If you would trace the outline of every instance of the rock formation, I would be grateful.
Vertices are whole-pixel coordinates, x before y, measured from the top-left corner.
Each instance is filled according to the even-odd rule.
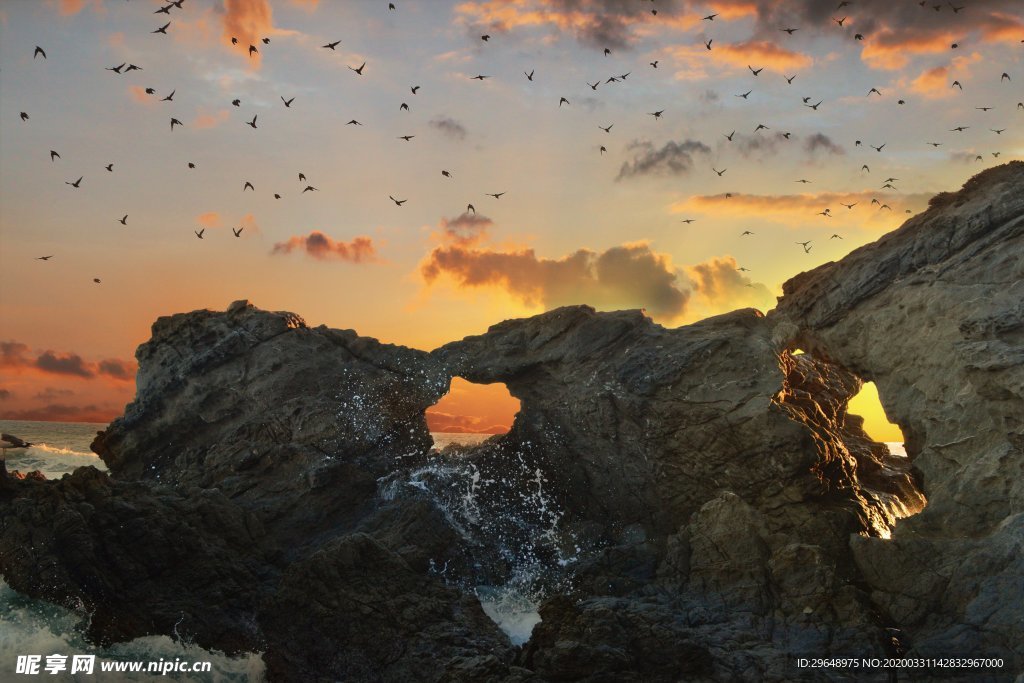
[[[1024,567],[1021,550],[1024,533],[1024,164],[1016,162],[985,172],[877,242],[789,281],[776,311],[741,310],[675,329],[660,327],[636,310],[601,314],[581,305],[504,323],[426,354],[235,302],[225,313],[200,311],[158,319],[151,340],[140,347],[136,400],[93,442],[110,475],[86,469],[58,481],[0,480],[0,572],[15,590],[92,613],[88,635],[103,642],[156,633],[182,634],[209,648],[263,651],[272,680],[626,681],[831,679],[835,672],[796,668],[799,657],[994,656],[1006,660],[991,680],[1010,680],[1024,668]],[[474,447],[433,452],[423,413],[445,393],[454,375],[476,382],[504,382],[522,406],[510,433]],[[524,647],[514,647],[482,610],[475,589],[511,585],[541,601],[541,621]],[[867,379],[876,382],[886,412],[907,434],[907,459],[870,440],[845,405]],[[948,670],[914,671],[915,680],[949,680]]]

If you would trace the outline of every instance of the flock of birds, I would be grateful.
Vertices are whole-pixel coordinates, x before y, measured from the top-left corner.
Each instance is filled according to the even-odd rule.
[[[632,75],[632,71],[586,83],[592,92],[603,85],[624,82]],[[143,67],[127,62],[104,68],[118,75],[124,75],[134,71],[143,71]],[[170,16],[173,10],[181,10],[186,0],[173,0],[154,12]],[[816,112],[825,103],[824,99],[803,96],[802,105]],[[167,22],[155,28],[151,33],[166,36],[175,21],[170,17]],[[924,10],[943,11],[947,6],[922,0],[918,3]],[[307,183],[305,175],[300,172],[297,177],[304,186],[300,193],[316,192],[320,189]],[[357,77],[364,77],[367,63],[363,61],[358,65],[346,65]],[[849,17],[844,15],[831,18],[839,31],[850,31],[845,25]],[[342,40],[336,40],[324,43],[319,49],[336,51]],[[897,177],[888,177],[880,188],[896,190]],[[892,206],[872,197],[871,206],[877,205],[879,211],[892,210]],[[783,26],[778,29],[789,37],[800,31],[801,27]],[[33,61],[37,58],[48,59],[47,53],[42,46],[35,46]],[[764,68],[747,65],[753,79],[760,79]],[[243,123],[255,130],[259,129],[257,113]],[[169,122],[171,131],[185,126],[181,120],[172,116]],[[957,15],[967,10],[967,6],[956,6],[947,1],[948,9]],[[64,183],[77,190],[82,187],[84,176],[80,176],[75,180]],[[836,13],[853,6],[853,0],[845,0],[837,4]],[[568,95],[562,95],[557,104],[558,108],[573,105]],[[661,120],[667,108],[646,113],[656,121]],[[867,97],[884,97],[882,90],[873,86],[866,94]],[[760,122],[752,128],[753,134],[774,129]],[[260,54],[260,47],[249,43],[247,51],[250,58]],[[400,208],[409,200],[388,194],[389,199]],[[806,254],[811,252],[813,240],[797,242]],[[296,98],[280,96],[284,108],[291,108]],[[713,36],[702,42],[707,51],[715,51]],[[722,178],[729,169],[712,166],[710,171]],[[888,143],[868,145],[878,154],[882,154]],[[528,82],[534,82],[536,68],[522,73]],[[736,98],[747,100],[755,89],[751,88],[744,92],[735,94]],[[242,191],[257,191],[252,182],[247,180],[242,183]],[[950,133],[962,133],[973,126],[962,125],[951,128]],[[177,90],[172,90],[159,102],[173,102]],[[999,78],[1000,83],[1012,83],[1012,77],[1004,71]],[[479,73],[469,79],[481,81],[492,78],[489,74]],[[827,219],[834,217],[827,206],[817,214]],[[710,26],[719,15],[714,13],[702,17]],[[784,75],[785,84],[792,85],[798,74]],[[779,137],[788,140],[793,133],[787,131],[774,131]],[[721,134],[731,144],[737,130]],[[409,143],[417,136],[408,134],[395,137]],[[50,150],[50,159],[54,162],[62,157],[56,150]],[[597,127],[610,136],[614,124]],[[994,106],[976,106],[977,110],[986,113],[994,110]],[[195,237],[203,240],[206,228],[194,230]],[[352,118],[345,125],[362,127],[362,122]],[[1001,135],[1007,128],[988,128],[994,135]],[[231,228],[235,238],[240,237],[244,227]],[[865,41],[865,35],[855,32],[852,37],[855,41]],[[963,91],[963,85],[958,79],[949,86]],[[442,176],[450,179],[454,177],[452,171],[441,169]],[[126,213],[117,221],[127,227],[129,217]],[[398,108],[402,111],[410,111],[409,103],[403,101]],[[938,149],[944,142],[929,141],[924,143]],[[497,200],[506,192],[484,193]],[[420,85],[411,85],[410,94],[415,96],[420,89]],[[466,208],[466,213],[476,213],[476,207],[470,202]],[[491,40],[490,34],[482,34],[479,39],[485,44]],[[156,96],[156,89],[147,86],[145,93],[150,96]],[[26,112],[20,112],[22,122],[28,122],[31,116]],[[238,109],[243,104],[238,97],[230,102]],[[866,162],[860,169],[862,173],[871,173],[870,167]],[[659,59],[647,63],[650,68],[658,69]],[[754,235],[753,231],[745,230],[740,234],[740,238]],[[264,37],[259,42],[264,46],[269,45],[271,39]],[[608,151],[606,145],[600,145],[598,151],[602,155]],[[112,163],[103,167],[111,174],[115,171]],[[55,255],[37,256],[38,260],[47,261]],[[388,10],[392,12],[397,10],[395,3],[388,3]],[[842,205],[851,211],[859,202]],[[232,36],[231,45],[240,46],[239,40]],[[833,233],[829,239],[843,239],[839,233]],[[802,178],[795,181],[805,185],[811,180]],[[855,140],[854,147],[863,147],[862,140]],[[606,57],[611,55],[611,48],[603,48]],[[194,171],[196,164],[190,161],[187,168]],[[1016,107],[1024,112],[1024,102],[1019,102]],[[274,192],[274,199],[282,199],[282,194]],[[695,221],[692,217],[682,220],[688,224]],[[950,49],[955,50],[960,46],[952,42]],[[896,104],[905,105],[905,99],[898,99]],[[734,195],[728,192],[723,195],[727,200]],[[992,152],[993,158],[999,158],[1000,152]],[[657,15],[657,9],[650,9],[651,15]],[[102,281],[98,278],[93,278],[96,284]],[[976,160],[982,160],[983,156],[977,155]],[[749,272],[747,268],[739,268],[744,272]],[[240,49],[247,50],[242,44]]]

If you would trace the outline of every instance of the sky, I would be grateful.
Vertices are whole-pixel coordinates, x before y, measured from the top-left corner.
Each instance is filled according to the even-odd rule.
[[[249,300],[263,309],[295,311],[308,321],[427,350],[509,319],[581,302],[603,310],[642,308],[659,324],[672,327],[741,307],[771,310],[785,280],[875,240],[983,168],[1024,156],[1024,5],[1018,0],[850,0],[462,0],[329,2],[325,0],[183,0],[180,7],[149,0],[3,0],[0,4],[0,243],[5,258],[0,288],[0,418],[106,421],[118,415],[134,393],[135,351],[158,316]],[[459,383],[431,420],[456,430],[495,431],[508,426],[517,403],[500,390]]]

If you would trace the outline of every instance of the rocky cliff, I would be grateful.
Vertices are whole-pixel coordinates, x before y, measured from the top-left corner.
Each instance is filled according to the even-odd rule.
[[[838,673],[796,667],[800,656],[997,656],[1006,661],[989,679],[1010,680],[1024,669],[1024,564],[1024,436],[1024,164],[1012,163],[983,173],[883,239],[788,282],[778,308],[767,316],[747,309],[670,330],[634,311],[599,313],[580,305],[494,325],[487,333],[422,353],[236,302],[223,313],[200,311],[158,319],[151,340],[139,348],[138,396],[93,444],[111,471],[81,470],[61,481],[5,480],[0,483],[0,571],[14,589],[91,613],[90,636],[102,642],[173,632],[221,650],[262,650],[273,680],[624,681],[833,679]],[[472,448],[433,451],[423,412],[445,393],[454,375],[476,382],[504,382],[522,405],[511,432]],[[541,622],[523,647],[514,646],[485,614],[476,595],[507,586],[540,602]],[[875,381],[887,412],[908,437],[906,459],[871,441],[845,407],[865,379]],[[950,671],[915,670],[914,680],[949,680]],[[875,670],[858,678],[888,680],[890,672]]]

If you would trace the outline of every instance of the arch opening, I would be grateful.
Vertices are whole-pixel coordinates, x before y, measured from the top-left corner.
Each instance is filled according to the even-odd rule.
[[[472,382],[457,376],[452,379],[449,390],[438,402],[426,410],[425,416],[436,449],[440,450],[450,444],[473,445],[493,436],[507,433],[520,409],[520,401],[513,397],[504,383],[481,384]]]
[[[847,405],[848,414],[857,415],[863,419],[863,430],[875,441],[886,443],[893,454],[905,456],[904,443],[905,439],[902,431],[897,424],[890,421],[886,415],[878,394],[877,387],[874,382],[869,381],[864,383],[860,391],[850,399]]]

